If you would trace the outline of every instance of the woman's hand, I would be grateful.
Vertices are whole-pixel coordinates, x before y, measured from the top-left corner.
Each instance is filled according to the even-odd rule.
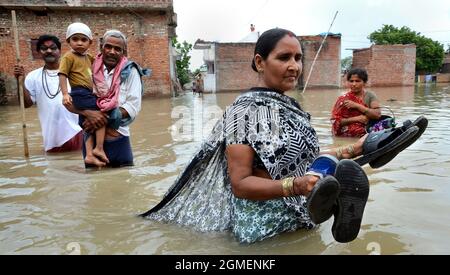
[[[353,101],[349,100],[345,100],[343,103],[344,106],[349,109],[358,109],[362,106],[361,105]]]
[[[368,117],[364,115],[360,115],[358,116],[347,118],[342,118],[340,121],[340,127],[346,126],[355,123],[361,123],[365,125],[367,125],[367,124],[369,121]]]
[[[319,179],[318,177],[310,175],[306,175],[308,176],[300,177],[296,177],[294,180],[294,194],[297,195],[309,196],[315,185]]]
[[[359,156],[362,154],[363,150],[363,145],[368,135],[369,134],[367,134],[362,137],[355,143],[353,144],[354,152],[354,157]]]
[[[369,123],[369,118],[365,115],[361,115],[355,118],[359,121],[357,122],[359,122],[365,125],[367,125],[368,121]]]
[[[368,135],[369,134],[367,134],[362,137],[355,143],[329,150],[330,151],[321,152],[321,154],[329,154],[337,157],[339,160],[344,159],[351,159],[359,156],[362,155],[363,151],[363,145]]]

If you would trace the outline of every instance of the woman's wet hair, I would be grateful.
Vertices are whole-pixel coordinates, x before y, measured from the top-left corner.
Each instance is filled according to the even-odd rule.
[[[275,28],[266,31],[261,35],[256,43],[254,54],[254,57],[259,54],[265,61],[269,55],[274,49],[279,41],[287,35],[291,37],[297,37],[294,33],[288,30],[279,28]],[[254,58],[253,57],[252,64],[252,69],[256,72],[258,72]]]
[[[356,69],[351,69],[347,74],[347,81],[349,81],[352,75],[356,75],[365,83],[367,83],[368,79],[368,75],[366,70],[365,69],[355,68]]]
[[[57,37],[53,35],[44,34],[46,35],[41,35],[38,39],[37,43],[36,44],[36,49],[39,53],[40,49],[40,47],[47,41],[53,41],[59,50],[61,50],[61,43]]]

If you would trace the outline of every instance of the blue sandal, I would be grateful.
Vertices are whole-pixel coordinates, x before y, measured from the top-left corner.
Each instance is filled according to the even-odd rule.
[[[339,183],[334,177],[336,167],[338,163],[338,159],[331,155],[320,155],[313,162],[305,175],[314,175],[320,177],[307,199],[307,208],[311,219],[316,225],[324,222],[330,218],[333,215],[335,202],[339,193]]]

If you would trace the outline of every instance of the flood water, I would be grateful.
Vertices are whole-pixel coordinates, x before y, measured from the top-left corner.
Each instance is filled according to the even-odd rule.
[[[381,169],[364,168],[369,177],[371,189],[359,237],[349,244],[340,244],[334,241],[331,233],[332,219],[311,231],[301,230],[285,234],[251,245],[239,245],[229,232],[211,233],[199,233],[186,228],[144,220],[135,217],[157,203],[195,152],[214,117],[235,99],[238,93],[206,94],[202,97],[188,94],[172,99],[145,99],[141,113],[131,128],[135,167],[94,171],[85,171],[80,152],[47,155],[43,153],[40,127],[35,107],[26,111],[30,155],[30,159],[24,159],[20,109],[16,106],[0,107],[0,254],[368,254],[372,253],[391,254],[450,254],[450,87],[430,85],[415,87],[373,88],[383,105],[392,109],[398,122],[424,114],[429,120],[429,127],[420,139]],[[331,138],[329,118],[332,105],[342,90],[309,90],[305,94],[291,93],[312,116],[312,122],[318,134],[322,149],[353,142],[353,139]],[[176,134],[176,125],[183,127],[183,135]]]

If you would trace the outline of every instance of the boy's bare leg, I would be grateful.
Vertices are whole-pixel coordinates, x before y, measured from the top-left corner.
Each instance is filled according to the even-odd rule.
[[[86,156],[84,160],[86,164],[89,164],[94,165],[98,167],[102,167],[106,165],[106,163],[101,161],[94,156],[93,151],[93,146],[94,142],[93,137],[91,134],[88,139],[86,141]]]
[[[109,163],[109,160],[106,155],[103,148],[104,142],[105,137],[106,127],[101,127],[103,128],[99,128],[96,132],[96,146],[93,150],[93,155],[97,157],[101,160],[107,163]]]

